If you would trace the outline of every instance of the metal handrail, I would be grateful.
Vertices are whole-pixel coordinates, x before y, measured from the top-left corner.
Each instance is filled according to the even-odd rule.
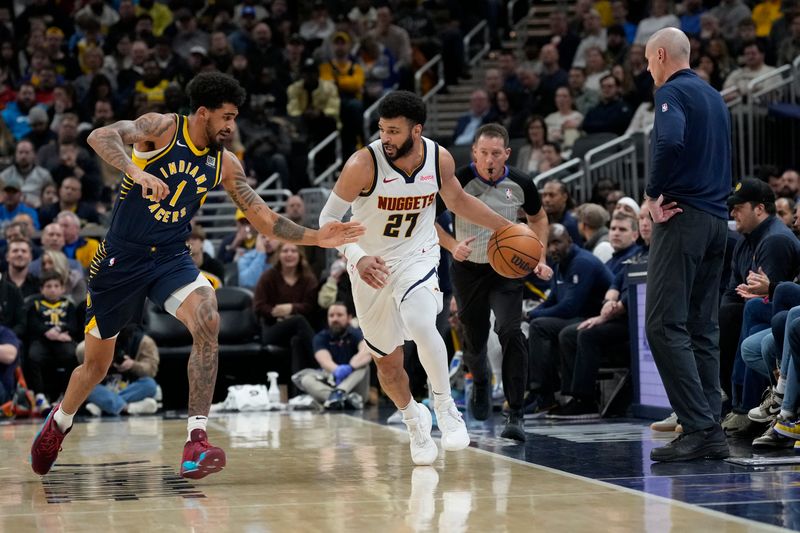
[[[415,87],[415,91],[418,95],[422,96],[422,76],[429,70],[436,66],[442,63],[442,58],[441,54],[438,54],[432,58],[417,71],[414,76]],[[443,83],[442,77],[440,75],[440,81]]]
[[[591,188],[591,173],[594,169],[599,168],[615,160],[621,160],[626,156],[632,154],[633,160],[631,166],[634,172],[632,176],[632,190],[626,192],[634,198],[639,198],[639,191],[638,176],[635,175],[636,167],[636,150],[635,141],[631,134],[626,134],[598,146],[587,151],[584,157],[585,172],[583,192],[586,197]],[[626,143],[631,143],[626,147],[621,149],[597,161],[592,161],[593,157],[601,153],[612,149]]]
[[[534,184],[538,189],[540,184],[556,177],[565,184],[576,181],[580,182],[585,174],[584,161],[579,158],[573,158],[549,170],[536,175],[533,179]],[[569,170],[575,166],[579,167],[577,171]],[[564,175],[567,171],[570,174]]]
[[[372,104],[365,110],[362,116],[363,118],[363,132],[365,143],[369,142],[377,138],[377,132],[371,132],[370,128],[372,117],[382,101],[389,93],[388,91],[382,95]],[[392,90],[396,90],[398,86],[396,83],[392,88]]]
[[[202,226],[209,239],[216,245],[221,239],[225,235],[235,231],[235,213],[237,206],[233,203],[225,190],[216,189],[207,193],[207,200],[198,212],[196,219]],[[285,204],[287,199],[293,194],[289,189],[264,189],[263,184],[256,189],[260,197],[266,201],[272,209],[280,211]],[[273,177],[277,178],[277,174],[273,174],[269,179]]]
[[[464,58],[465,63],[471,66],[474,65],[484,57],[490,50],[490,37],[488,24],[486,20],[482,20],[472,28],[468,34],[463,38]],[[484,44],[474,57],[470,58],[470,51],[472,40],[481,31],[483,32]]]
[[[308,154],[308,162],[307,171],[310,182],[314,185],[318,185],[323,182],[331,175],[336,172],[342,163],[341,140],[339,130],[333,132],[310,150]],[[336,157],[334,162],[317,177],[314,169],[316,156],[332,142],[336,143],[335,153]]]
[[[279,181],[280,176],[276,171],[268,177],[260,184],[258,186],[255,190],[256,194],[257,193],[267,192],[271,185]]]

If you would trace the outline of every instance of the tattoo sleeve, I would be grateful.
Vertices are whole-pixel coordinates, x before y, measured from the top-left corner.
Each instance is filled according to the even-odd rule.
[[[156,139],[165,133],[174,122],[171,116],[149,113],[133,121],[119,121],[109,126],[98,128],[91,133],[87,140],[96,153],[108,163],[123,172],[127,172],[132,163],[126,145]]]
[[[252,224],[261,232],[287,242],[301,243],[307,235],[308,229],[293,222],[284,217],[269,210],[263,200],[249,185],[241,165],[237,163],[233,172],[233,182],[226,183],[226,188],[233,202],[243,213],[257,216],[248,216]],[[259,224],[258,219],[262,213],[266,213],[266,225]]]
[[[193,337],[193,345],[188,364],[189,391],[189,399],[188,406],[189,416],[208,416],[213,396],[218,364],[218,339],[219,323],[217,317],[216,301],[212,289],[208,288],[196,289],[201,294],[202,298],[197,306],[192,310],[187,318],[189,328]]]

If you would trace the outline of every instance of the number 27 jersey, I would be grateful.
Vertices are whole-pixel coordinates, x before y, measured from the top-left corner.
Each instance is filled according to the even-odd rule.
[[[435,230],[436,208],[436,196],[441,185],[438,144],[422,136],[423,156],[421,164],[409,174],[397,167],[385,157],[380,139],[376,140],[367,147],[373,159],[374,173],[370,188],[361,192],[352,205],[352,220],[361,222],[366,227],[366,234],[359,239],[358,244],[368,255],[381,257],[390,269],[402,262],[420,256],[439,257],[438,237]]]

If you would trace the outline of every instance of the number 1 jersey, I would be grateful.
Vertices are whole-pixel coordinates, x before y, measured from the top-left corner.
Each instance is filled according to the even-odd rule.
[[[374,171],[370,187],[362,192],[352,204],[352,220],[361,222],[366,228],[366,234],[359,239],[358,244],[368,255],[381,257],[392,271],[400,262],[419,256],[439,257],[439,246],[434,224],[436,217],[436,196],[441,185],[438,144],[422,136],[423,157],[420,165],[409,174],[397,167],[385,157],[380,139],[373,142],[367,148],[373,159]]]

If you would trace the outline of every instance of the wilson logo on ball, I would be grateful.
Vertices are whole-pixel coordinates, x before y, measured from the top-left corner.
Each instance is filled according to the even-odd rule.
[[[533,271],[535,266],[526,261],[522,258],[515,254],[511,257],[511,264],[519,267],[527,271]]]

